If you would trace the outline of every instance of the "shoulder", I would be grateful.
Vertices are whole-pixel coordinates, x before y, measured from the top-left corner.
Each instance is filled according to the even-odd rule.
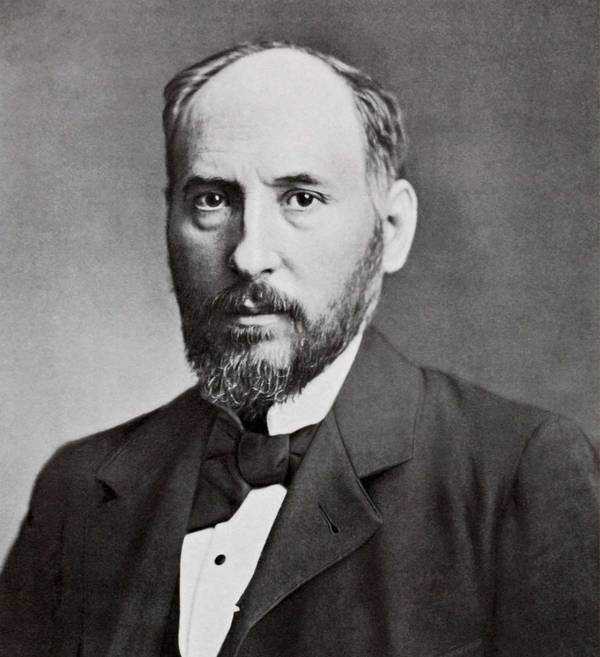
[[[586,437],[573,421],[552,411],[498,394],[460,377],[427,367],[419,367],[423,380],[422,409],[425,420],[432,418],[450,425],[455,430],[470,432],[484,432],[491,437],[506,440],[512,435],[529,438],[535,432],[560,434],[564,437],[568,435]]]
[[[535,453],[534,461],[542,466],[551,457],[566,460],[573,459],[592,467],[597,459],[597,447],[579,428],[574,422],[551,411],[497,394],[462,378],[433,368],[420,366],[405,356],[376,328],[371,334],[365,350],[368,354],[371,371],[370,379],[394,405],[405,405],[409,398],[416,399],[414,421],[415,455],[421,454],[432,465],[439,465],[442,471],[469,468],[483,476],[491,475],[509,479],[517,471],[522,460]],[[414,391],[412,395],[407,394],[407,387]],[[383,376],[373,373],[383,371]]]
[[[431,443],[431,451],[441,461],[461,464],[479,474],[499,476],[506,483],[526,477],[530,481],[542,476],[546,481],[549,476],[564,477],[570,475],[587,477],[589,481],[593,480],[598,467],[598,453],[596,444],[570,419],[536,406],[509,399],[455,376],[429,368],[419,368],[422,375],[422,402],[418,422],[418,436]]]
[[[355,369],[359,375],[354,377],[350,397],[353,405],[377,396],[381,408],[390,416],[399,408],[405,408],[399,419],[405,423],[403,430],[407,430],[409,423],[413,424],[416,443],[432,443],[432,450],[442,451],[447,448],[454,453],[469,452],[475,456],[479,453],[490,458],[503,454],[506,459],[511,455],[517,458],[534,436],[566,442],[584,442],[588,448],[591,442],[573,422],[549,410],[500,395],[462,378],[433,368],[421,366],[408,358],[376,327],[372,327],[366,334]],[[365,394],[365,383],[377,394]]]
[[[131,433],[141,428],[156,414],[161,412],[162,406],[115,426],[66,443],[59,447],[46,463],[38,476],[38,481],[48,486],[54,481],[61,479],[77,477],[85,477],[88,473],[93,474],[99,466],[125,443]]]
[[[368,356],[369,369],[368,376],[369,384],[378,387],[381,394],[390,396],[390,403],[405,402],[407,387],[419,396],[416,423],[425,428],[434,423],[441,431],[445,427],[456,433],[490,433],[495,436],[496,432],[527,434],[537,426],[553,417],[551,412],[536,406],[507,398],[457,376],[434,368],[422,366],[406,356],[377,328],[373,327],[365,337],[364,351]],[[377,376],[382,370],[385,374],[378,381]]]
[[[172,417],[178,419],[185,415],[187,406],[192,399],[197,401],[193,388],[186,391],[168,403],[113,427],[66,443],[59,447],[46,463],[38,475],[34,489],[34,499],[45,496],[52,497],[53,492],[58,495],[65,494],[70,490],[78,494],[84,492],[100,467],[126,446],[134,439],[149,433],[156,424],[164,422],[172,423]]]
[[[505,397],[459,377],[431,368],[421,367],[423,386],[423,412],[452,424],[455,429],[468,430],[483,430],[494,433],[511,431],[519,433],[528,433],[541,424],[558,417],[551,412],[540,407]]]

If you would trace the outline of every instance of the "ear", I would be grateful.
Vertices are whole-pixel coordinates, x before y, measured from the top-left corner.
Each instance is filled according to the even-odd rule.
[[[386,213],[383,220],[383,235],[384,245],[382,265],[384,273],[392,273],[400,269],[404,266],[412,245],[417,223],[417,196],[413,187],[406,179],[398,179],[390,186],[387,196]]]

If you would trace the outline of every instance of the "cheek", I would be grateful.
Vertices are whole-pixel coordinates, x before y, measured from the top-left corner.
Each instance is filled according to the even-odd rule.
[[[333,230],[321,231],[318,236],[312,236],[308,244],[297,244],[293,256],[297,263],[299,282],[303,290],[306,306],[313,308],[315,313],[322,313],[332,301],[342,295],[346,283],[364,256],[371,233],[370,230],[355,229],[351,232],[349,226],[343,226]]]
[[[178,278],[206,290],[209,293],[218,288],[225,271],[225,254],[223,246],[225,241],[219,238],[218,233],[201,233],[188,225],[175,222],[171,222],[167,231],[167,239],[171,269]]]

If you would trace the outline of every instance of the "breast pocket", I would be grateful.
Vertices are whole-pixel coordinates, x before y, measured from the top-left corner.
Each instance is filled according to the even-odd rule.
[[[441,653],[434,657],[485,657],[483,641],[479,639],[454,648],[447,652]]]

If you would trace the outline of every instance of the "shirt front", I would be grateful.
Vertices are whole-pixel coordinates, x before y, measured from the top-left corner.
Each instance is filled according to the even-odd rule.
[[[271,529],[287,493],[286,487],[277,484],[251,490],[242,504],[228,521],[189,534],[184,538],[180,563],[180,613],[178,643],[182,657],[216,657],[230,628],[239,600],[250,582]],[[307,384],[300,394],[283,403],[272,405],[267,414],[266,421],[270,435],[292,433],[306,426],[320,423],[330,410],[356,357],[362,336],[362,331],[348,345],[341,355],[320,374]]]

